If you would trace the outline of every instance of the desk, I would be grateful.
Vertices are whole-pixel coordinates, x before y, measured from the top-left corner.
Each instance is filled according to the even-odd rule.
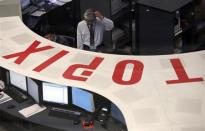
[[[50,116],[48,115],[49,111],[49,109],[47,109],[43,111],[28,118],[23,117],[18,111],[22,109],[30,106],[34,104],[32,100],[28,100],[22,103],[17,103],[17,102],[13,100],[9,100],[11,101],[6,102],[2,104],[1,103],[0,110],[0,115],[3,114],[8,114],[17,119],[19,119],[23,121],[25,121],[29,123],[37,124],[38,125],[47,127],[52,128],[68,131],[82,131],[86,130],[82,128],[82,124],[75,125],[73,124],[73,120],[68,120],[55,117]],[[94,128],[92,129],[85,129],[88,131],[106,131],[106,129],[102,128],[97,120],[96,122],[95,120],[94,124]],[[8,109],[7,106],[13,104],[11,105],[15,105],[15,108],[11,109]]]
[[[73,16],[71,5],[72,7],[72,2],[67,2],[69,3],[64,3],[64,4],[60,6],[55,4],[50,3],[49,5],[42,6],[39,10],[35,11],[46,12],[41,14],[43,15],[35,16],[34,14],[36,13],[34,12],[30,14],[23,15],[23,20],[26,25],[35,32],[43,36],[49,32],[47,31],[51,31],[56,33],[59,34],[58,32],[60,32],[60,34],[68,34],[73,25],[72,19],[71,21],[72,14]],[[73,34],[72,32],[71,34]],[[62,15],[59,15],[60,14]],[[67,33],[64,33],[65,32]]]
[[[114,55],[91,52],[75,49],[57,44],[55,42],[49,41],[28,30],[18,17],[9,17],[7,18],[0,18],[0,35],[1,39],[0,62],[1,67],[29,77],[43,81],[64,85],[76,87],[91,91],[100,95],[115,103],[124,115],[128,131],[175,131],[190,130],[194,131],[198,130],[202,131],[205,127],[205,108],[205,92],[204,88],[205,84],[205,51],[195,52],[182,54],[153,56],[132,56]],[[51,46],[54,48],[45,51],[35,52],[27,52],[29,56],[28,55],[21,64],[14,63],[17,58],[6,59],[3,57],[11,54],[21,52],[27,50],[35,40],[41,43],[37,48],[47,46]],[[68,55],[64,56],[45,68],[40,73],[33,70],[38,67],[55,56],[57,52],[64,51],[62,50],[69,51]],[[169,82],[173,80],[184,80],[181,74],[189,80],[195,78],[195,82],[189,82],[170,84]],[[76,67],[76,65],[80,67],[80,72],[69,72],[70,67]],[[7,110],[4,104],[0,106],[0,110]],[[80,79],[75,79],[75,75],[82,79],[88,79],[85,81],[80,81]],[[72,126],[70,130],[74,131],[75,126]],[[65,126],[71,125],[68,121]],[[100,59],[104,60],[99,64]],[[139,77],[130,77],[134,75]],[[29,120],[35,118],[31,117]],[[93,66],[93,64],[99,66]]]

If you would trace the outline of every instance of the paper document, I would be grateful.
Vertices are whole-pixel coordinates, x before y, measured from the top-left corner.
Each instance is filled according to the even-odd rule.
[[[6,94],[3,92],[1,92],[0,104],[1,104],[10,100],[11,100],[11,97]]]
[[[33,16],[40,17],[42,15],[46,13],[47,12],[40,10],[38,10],[34,12],[30,15]]]
[[[73,0],[57,0],[64,3],[71,2]]]
[[[35,104],[31,106],[23,109],[18,112],[23,115],[23,116],[27,118],[42,111],[46,109],[46,107],[41,107],[37,104]]]
[[[52,1],[54,2],[50,2],[56,5],[61,6],[65,4],[64,2],[56,1]]]

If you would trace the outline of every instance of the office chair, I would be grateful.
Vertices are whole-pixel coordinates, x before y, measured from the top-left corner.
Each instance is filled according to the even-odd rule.
[[[63,44],[70,47],[75,47],[76,46],[75,43],[75,38],[70,36],[60,35],[58,36],[66,40],[67,41]]]
[[[48,33],[48,34],[44,36],[46,38],[57,43],[67,46],[72,47],[74,47],[75,39],[75,38],[68,36],[62,35],[58,35],[54,33]]]

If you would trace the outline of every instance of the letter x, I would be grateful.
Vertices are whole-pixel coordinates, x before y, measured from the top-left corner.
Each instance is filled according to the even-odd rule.
[[[30,54],[46,50],[54,48],[55,47],[49,46],[45,46],[38,48],[37,49],[38,45],[42,42],[36,41],[34,41],[25,51],[12,54],[4,56],[3,57],[3,58],[8,59],[16,57],[18,58],[15,60],[16,65],[17,64],[21,64]]]

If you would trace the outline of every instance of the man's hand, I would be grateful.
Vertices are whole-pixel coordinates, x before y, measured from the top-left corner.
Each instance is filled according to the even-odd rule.
[[[100,18],[102,21],[104,17],[101,13],[102,12],[96,11],[95,12],[96,17]]]

